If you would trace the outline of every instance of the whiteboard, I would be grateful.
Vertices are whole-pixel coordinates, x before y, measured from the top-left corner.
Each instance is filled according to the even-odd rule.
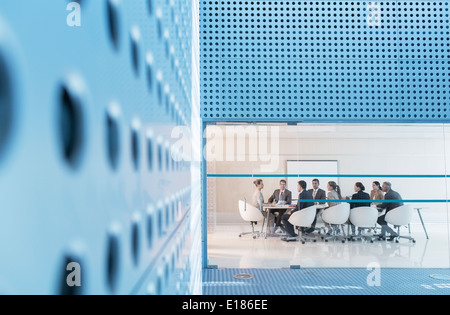
[[[288,188],[292,193],[292,199],[297,200],[299,195],[297,185],[298,185],[298,181],[302,180],[306,181],[307,185],[307,190],[312,189],[312,180],[317,176],[304,176],[304,174],[309,175],[339,175],[339,168],[338,161],[287,161],[287,175],[297,175],[297,177],[288,176],[287,184]],[[320,188],[327,191],[327,183],[330,181],[335,181],[339,185],[339,177],[329,176],[331,177],[317,177],[320,182]]]

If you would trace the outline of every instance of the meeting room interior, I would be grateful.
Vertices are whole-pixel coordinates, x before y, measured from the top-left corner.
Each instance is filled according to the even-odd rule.
[[[448,198],[450,187],[447,177],[450,164],[450,126],[439,124],[266,124],[254,124],[224,123],[207,126],[205,134],[205,157],[207,161],[207,245],[208,265],[217,268],[363,268],[374,263],[383,268],[446,268],[449,256],[449,219]],[[295,235],[290,235],[288,224],[292,226]]]

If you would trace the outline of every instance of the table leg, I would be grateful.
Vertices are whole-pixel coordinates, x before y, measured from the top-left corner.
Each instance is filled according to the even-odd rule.
[[[264,232],[264,227],[266,219],[266,218],[264,215],[263,223],[261,228],[262,232],[261,230],[262,234],[266,237],[264,238],[267,238],[267,228],[265,234]]]
[[[416,208],[417,212],[418,212],[419,216],[420,219],[425,233],[427,238],[428,241],[429,239],[429,237],[424,223],[423,219],[421,215],[420,208]]]

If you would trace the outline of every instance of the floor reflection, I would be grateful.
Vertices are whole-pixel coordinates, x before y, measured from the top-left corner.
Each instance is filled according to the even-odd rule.
[[[434,233],[429,240],[417,233],[417,244],[404,240],[399,243],[383,241],[371,243],[364,241],[348,242],[344,245],[340,242],[333,242],[327,243],[320,241],[316,243],[308,243],[304,245],[298,242],[286,243],[277,238],[260,239],[240,238],[236,236],[247,227],[237,226],[222,227],[218,226],[208,237],[208,256],[210,265],[216,265],[220,268],[288,268],[292,266],[300,266],[304,268],[366,268],[369,264],[376,263],[383,268],[449,268],[449,246],[446,233]]]

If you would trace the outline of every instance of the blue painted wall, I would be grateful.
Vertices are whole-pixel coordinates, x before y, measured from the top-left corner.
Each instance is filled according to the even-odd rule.
[[[0,1],[0,293],[50,294],[67,293],[98,294],[176,294],[199,293],[201,289],[200,242],[200,202],[190,195],[198,192],[197,166],[173,160],[170,149],[173,126],[198,124],[198,113],[192,121],[193,109],[199,107],[193,92],[198,86],[198,6],[195,1],[153,0],[113,0],[81,1],[81,27],[69,27],[66,22],[68,1]],[[66,264],[72,261],[80,263],[82,271],[82,287],[73,289],[66,286]]]

